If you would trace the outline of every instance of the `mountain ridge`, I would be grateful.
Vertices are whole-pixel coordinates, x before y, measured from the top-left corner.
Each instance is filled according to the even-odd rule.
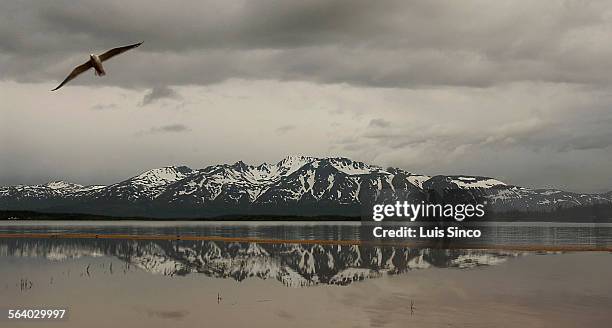
[[[220,164],[194,169],[184,166],[169,166],[148,170],[125,180],[106,186],[87,186],[61,181],[54,181],[46,184],[29,186],[23,185],[0,187],[0,210],[17,210],[76,213],[115,216],[174,217],[209,217],[233,215],[284,215],[307,216],[327,215],[358,216],[362,214],[362,209],[376,202],[390,201],[396,196],[415,202],[434,200],[440,202],[485,201],[493,212],[548,212],[575,207],[612,206],[612,192],[597,194],[574,193],[553,189],[538,189],[515,186],[490,177],[459,175],[440,175],[430,176],[414,173],[398,168],[385,168],[340,157],[289,156],[274,164],[264,163],[257,166],[238,161],[232,164]]]

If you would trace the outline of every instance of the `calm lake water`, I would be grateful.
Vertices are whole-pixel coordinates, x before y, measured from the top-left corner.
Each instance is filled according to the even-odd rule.
[[[41,307],[68,308],[68,318],[58,322],[0,321],[1,327],[99,327],[118,326],[141,327],[446,327],[608,327],[612,319],[612,252],[530,252],[496,249],[448,249],[290,243],[250,243],[211,241],[100,239],[0,238],[0,309]],[[360,240],[360,223],[262,223],[226,222],[221,223],[175,222],[19,222],[0,222],[0,233],[73,233],[204,236],[266,238],[300,240]],[[511,245],[587,245],[605,247],[612,245],[611,225],[543,224],[495,224],[482,229],[485,243]]]

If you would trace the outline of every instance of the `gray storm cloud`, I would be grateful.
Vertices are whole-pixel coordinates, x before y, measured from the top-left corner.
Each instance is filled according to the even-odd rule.
[[[508,3],[473,1],[458,3],[454,1],[375,1],[355,0],[337,1],[313,0],[280,3],[272,0],[220,2],[213,1],[153,2],[140,0],[128,1],[27,1],[7,2],[0,5],[0,68],[3,78],[24,81],[45,81],[55,79],[86,53],[137,40],[149,41],[135,54],[108,66],[114,77],[96,83],[120,84],[127,87],[151,87],[159,85],[210,84],[233,78],[305,80],[321,83],[348,83],[357,85],[391,87],[419,87],[450,85],[484,87],[506,82],[531,81],[595,84],[609,84],[612,78],[607,72],[612,68],[612,45],[606,41],[611,25],[609,4],[604,1],[549,1],[545,2],[515,1]],[[81,79],[76,83],[89,83],[90,79]]]
[[[165,86],[157,86],[153,88],[148,92],[144,96],[142,102],[143,106],[153,103],[162,99],[181,99],[180,95],[176,91],[169,87]]]
[[[421,1],[315,0],[293,1],[259,0],[221,1],[165,1],[25,0],[0,2],[0,184],[37,183],[60,178],[82,183],[110,183],[156,166],[182,164],[197,167],[222,162],[273,162],[289,154],[345,156],[383,166],[396,166],[424,174],[470,174],[494,176],[519,185],[548,186],[583,191],[612,190],[612,74],[612,41],[612,4],[607,1]],[[89,53],[136,41],[145,43],[129,55],[104,63],[108,75],[101,79],[85,73],[52,97],[48,92],[72,67],[85,61]]]

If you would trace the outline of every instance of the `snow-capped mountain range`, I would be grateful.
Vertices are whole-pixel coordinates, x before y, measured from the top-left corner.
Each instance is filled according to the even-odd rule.
[[[510,185],[493,178],[474,176],[426,176],[395,168],[384,168],[344,158],[321,158],[301,156],[290,156],[275,164],[248,165],[241,161],[231,164],[212,165],[201,169],[194,169],[184,166],[175,166],[153,169],[123,181],[107,186],[86,186],[60,181],[31,186],[21,185],[0,187],[0,210],[19,210],[123,216],[194,218],[227,215],[291,215],[302,216],[325,215],[360,216],[363,207],[392,195],[415,201],[467,201],[476,200],[486,202],[492,212],[547,212],[564,208],[612,204],[612,192],[601,194],[583,194],[551,189],[534,189]]]
[[[400,274],[413,270],[433,268],[454,268],[463,269],[500,264],[511,258],[525,254],[520,252],[492,250],[446,249],[414,249],[402,247],[388,247],[348,245],[229,243],[209,241],[154,241],[71,239],[5,239],[0,241],[0,256],[27,257],[42,257],[54,261],[90,257],[112,256],[150,273],[170,276],[197,273],[212,277],[240,281],[257,278],[262,279],[274,279],[290,287],[304,287],[322,284],[347,285],[357,281],[389,275]],[[100,275],[99,268],[91,268],[92,276]]]

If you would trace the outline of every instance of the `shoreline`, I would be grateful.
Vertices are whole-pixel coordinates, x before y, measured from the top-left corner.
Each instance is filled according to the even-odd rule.
[[[361,217],[355,216],[326,215],[312,216],[280,215],[230,215],[206,217],[152,217],[130,216],[113,216],[78,213],[62,213],[31,211],[26,211],[0,210],[0,221],[34,221],[47,220],[51,221],[55,220],[60,221],[131,221],[154,222],[164,221],[173,222],[178,222],[182,221],[189,222],[229,222],[233,221],[240,222],[305,222],[309,221],[314,222],[358,222],[362,221]],[[606,218],[562,219],[558,219],[528,216],[519,218],[515,217],[501,217],[495,218],[487,217],[485,222],[473,221],[479,223],[498,223],[502,222],[511,223],[533,223],[537,222],[556,223],[612,223],[612,217]]]

